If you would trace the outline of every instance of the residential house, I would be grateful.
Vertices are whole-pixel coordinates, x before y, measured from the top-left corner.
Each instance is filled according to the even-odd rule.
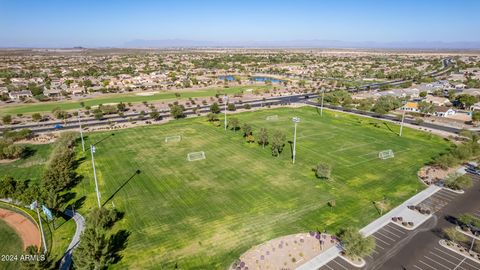
[[[429,95],[425,98],[425,100],[426,102],[432,104],[436,106],[440,106],[451,105],[451,103],[449,99],[444,97],[440,97]]]
[[[414,102],[407,102],[403,107],[402,105],[402,110],[408,111],[411,112],[420,112],[418,105],[418,103]]]
[[[434,106],[434,115],[440,117],[447,117],[453,115],[455,115],[456,111],[451,108],[452,107],[440,106]]]
[[[20,100],[22,98],[29,98],[33,96],[31,91],[29,90],[22,90],[20,91],[14,91],[9,93],[9,98],[13,100]]]
[[[49,89],[45,88],[44,89],[43,94],[48,97],[57,97],[61,96],[61,91],[63,90],[56,88]]]

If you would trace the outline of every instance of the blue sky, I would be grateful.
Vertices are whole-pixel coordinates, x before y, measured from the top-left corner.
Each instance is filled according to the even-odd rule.
[[[57,1],[41,0],[33,1],[11,0],[0,0],[0,47],[18,46],[47,47],[88,46],[121,46],[126,42],[136,39],[154,40],[175,39],[240,42],[250,41],[323,40],[396,42],[440,41],[445,42],[467,41],[480,42],[480,1],[429,1],[425,0],[369,1],[312,1],[295,0],[287,1],[243,1],[239,0],[223,1],[149,1],[71,0]]]

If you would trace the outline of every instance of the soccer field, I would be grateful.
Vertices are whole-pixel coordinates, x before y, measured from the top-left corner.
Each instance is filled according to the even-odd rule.
[[[8,225],[0,218],[0,255],[17,255],[22,254],[23,244],[21,238],[17,234],[13,228]],[[18,269],[18,262],[12,261],[2,260],[0,263],[0,269],[6,269],[4,270],[13,269]]]
[[[403,137],[397,137],[398,125],[326,110],[322,119],[315,108],[304,107],[295,109],[285,108],[236,114],[240,121],[254,125],[254,136],[261,127],[266,127],[271,135],[274,130],[283,130],[289,141],[293,139],[292,115],[300,117],[297,136],[297,157],[295,165],[291,164],[291,149],[288,142],[280,158],[272,157],[269,145],[264,149],[257,144],[247,144],[239,131],[235,132],[211,125],[204,117],[174,121],[167,124],[121,130],[98,144],[95,156],[102,200],[105,205],[125,212],[125,216],[114,228],[130,230],[131,234],[122,260],[112,268],[123,269],[173,269],[176,264],[181,269],[223,269],[250,247],[279,236],[318,229],[333,232],[348,225],[363,226],[379,216],[372,203],[387,197],[393,207],[423,188],[415,174],[421,166],[449,147],[448,143],[438,137],[406,128]],[[76,188],[77,196],[87,195],[86,204],[82,210],[96,206],[91,164],[88,159],[80,165],[79,172],[86,177]],[[316,180],[312,168],[321,161],[332,164],[333,181]],[[188,162],[187,153],[204,151],[206,159]],[[384,160],[378,159],[378,151],[392,149],[396,157]],[[87,144],[101,140],[109,133],[88,134]],[[166,136],[182,135],[180,142],[165,142]],[[326,203],[332,199],[336,199],[336,206],[331,210]],[[270,115],[277,115],[278,119],[266,120]],[[135,175],[136,170],[142,171],[139,175]]]

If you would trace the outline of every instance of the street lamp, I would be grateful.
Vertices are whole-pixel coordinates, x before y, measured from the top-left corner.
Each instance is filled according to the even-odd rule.
[[[97,199],[99,208],[101,208],[100,195],[98,184],[94,159],[94,154],[96,150],[95,146],[94,145],[90,145],[90,149],[91,155],[92,164],[94,176],[95,184]]]
[[[400,138],[402,136],[404,121],[406,110],[406,102],[403,107],[402,117],[401,119],[400,130],[399,134]]]
[[[323,108],[324,98],[325,88],[322,88],[321,104],[321,106],[320,115],[323,116]]]
[[[297,125],[300,121],[300,118],[298,117],[293,117],[292,120],[294,123],[294,137],[293,152],[292,161],[293,165],[295,163],[296,151],[296,137]]]
[[[224,128],[226,132],[227,129],[227,109],[228,97],[226,94],[223,98],[224,104]]]

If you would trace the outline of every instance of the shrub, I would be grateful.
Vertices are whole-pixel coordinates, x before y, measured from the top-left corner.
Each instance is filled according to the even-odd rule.
[[[451,189],[456,190],[460,190],[464,189],[469,188],[472,186],[472,181],[470,177],[470,176],[466,175],[459,176],[455,178],[453,177],[445,181],[445,186]]]
[[[331,167],[329,164],[323,163],[318,163],[313,169],[315,172],[316,177],[320,179],[330,179],[331,175]]]
[[[461,243],[462,242],[467,241],[467,236],[464,234],[458,231],[453,227],[449,227],[451,228],[447,228],[443,231],[447,239],[452,241]]]

